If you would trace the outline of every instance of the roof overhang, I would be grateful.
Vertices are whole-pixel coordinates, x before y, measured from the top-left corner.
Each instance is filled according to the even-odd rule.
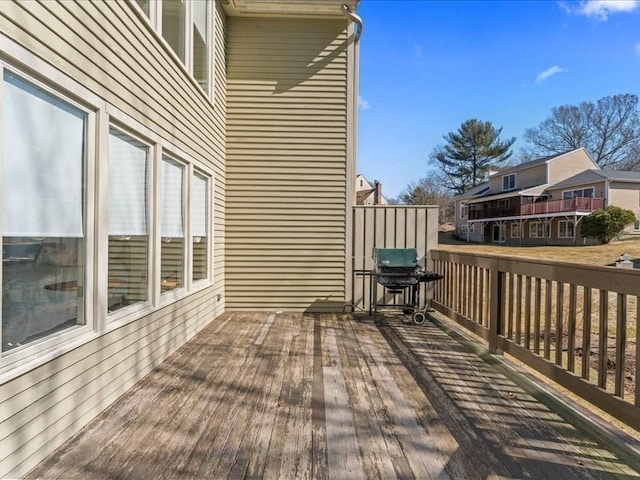
[[[343,4],[348,6],[350,10],[355,12],[359,0],[220,0],[227,15],[234,16],[279,16],[342,17],[343,15],[341,8]]]

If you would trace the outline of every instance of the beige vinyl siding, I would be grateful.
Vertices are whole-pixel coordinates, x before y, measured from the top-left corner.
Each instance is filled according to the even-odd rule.
[[[609,188],[609,198],[607,204],[612,205],[631,210],[635,214],[637,219],[640,219],[640,184],[636,183],[616,181],[611,181]],[[633,224],[626,229],[630,232],[633,232]]]
[[[552,184],[564,180],[585,170],[594,169],[598,168],[596,164],[592,161],[584,149],[579,149],[560,156],[548,163],[549,170],[549,175],[548,182]]]
[[[345,301],[345,285],[347,166],[347,24],[345,20],[249,18],[228,18],[228,93],[226,267],[227,308],[267,310],[273,309],[300,310],[342,309]]]
[[[605,198],[605,182],[604,180],[600,182],[595,182],[578,185],[571,186],[560,188],[553,188],[547,189],[551,200],[559,200],[563,198],[563,192],[576,190],[587,189],[593,187],[594,189],[594,198]]]
[[[225,177],[224,160],[225,138],[225,69],[224,56],[225,22],[219,11],[216,23],[216,100],[213,106],[154,33],[145,19],[130,2],[4,2],[0,3],[0,31],[105,101],[107,106],[113,106],[211,169],[215,174],[214,198],[215,223],[214,284],[136,321],[114,327],[110,331],[56,357],[47,363],[26,370],[19,377],[7,377],[0,385],[0,478],[20,476],[66,440],[203,327],[223,311],[223,301],[217,301],[217,294],[224,294],[224,212]]]
[[[526,168],[520,171],[512,171],[505,174],[498,172],[491,177],[491,191],[497,193],[502,191],[503,179],[504,176],[515,173],[515,189],[521,189],[546,183],[546,164]]]

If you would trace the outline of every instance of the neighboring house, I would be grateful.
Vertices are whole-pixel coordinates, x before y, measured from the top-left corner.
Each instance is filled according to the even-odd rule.
[[[376,180],[373,185],[361,174],[356,175],[356,205],[387,205],[388,203],[382,193],[382,183]]]
[[[595,210],[614,205],[631,210],[640,218],[640,172],[601,171],[585,149],[581,148],[562,154],[533,160],[493,174],[488,181],[455,198],[456,212],[456,232],[459,238],[474,242],[521,244],[533,245],[538,244],[570,245],[581,244],[594,241],[582,237],[580,233],[581,220]],[[628,234],[640,233],[640,224],[636,223],[628,229]]]
[[[359,19],[352,14],[357,0],[274,0],[30,2],[0,1],[0,63],[3,85],[0,90],[3,253],[0,376],[0,478],[18,478],[65,441],[190,338],[226,310],[342,310],[350,297],[351,210],[355,201],[355,140]]]

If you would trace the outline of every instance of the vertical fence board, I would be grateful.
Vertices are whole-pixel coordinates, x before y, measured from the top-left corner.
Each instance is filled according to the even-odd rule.
[[[567,370],[571,372],[575,372],[575,347],[576,325],[576,315],[577,293],[577,286],[574,284],[570,284],[569,291],[569,306],[567,332]]]
[[[625,366],[626,359],[625,352],[627,332],[627,295],[618,292],[617,298],[616,340],[615,381],[615,388],[614,395],[624,398]]]
[[[539,278],[535,278],[535,288],[534,315],[534,325],[533,329],[534,339],[534,353],[539,354],[540,352],[541,321],[541,304],[542,300],[541,296],[542,288],[542,280]]]
[[[556,327],[555,350],[556,355],[555,358],[555,363],[558,365],[562,365],[563,336],[563,324],[564,302],[564,284],[561,282],[557,282],[556,314]]]
[[[598,373],[598,386],[601,388],[606,388],[607,376],[608,352],[608,291],[600,289],[600,296],[599,321],[599,350]]]
[[[585,287],[583,293],[584,302],[583,309],[583,331],[582,354],[582,378],[589,380],[590,378],[590,363],[589,363],[591,352],[591,326],[592,304],[592,291],[590,287]]]

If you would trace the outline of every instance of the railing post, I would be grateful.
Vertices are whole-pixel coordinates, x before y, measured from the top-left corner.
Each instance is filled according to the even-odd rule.
[[[498,347],[498,337],[502,330],[503,319],[502,318],[504,293],[504,273],[499,271],[498,261],[494,259],[490,272],[490,306],[488,350],[491,354],[502,354]]]

